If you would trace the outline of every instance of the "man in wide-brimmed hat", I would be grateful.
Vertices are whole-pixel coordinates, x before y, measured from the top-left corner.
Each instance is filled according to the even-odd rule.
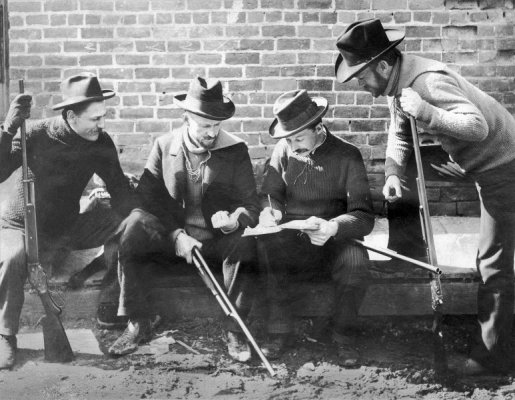
[[[126,330],[108,350],[111,355],[121,355],[133,352],[138,344],[151,338],[151,317],[154,313],[147,299],[150,290],[146,286],[158,263],[176,271],[185,262],[192,264],[192,250],[196,245],[213,267],[221,267],[229,296],[242,318],[246,317],[252,303],[252,289],[255,285],[251,276],[255,261],[255,242],[250,238],[241,236],[244,228],[258,223],[259,206],[251,162],[245,142],[222,129],[222,123],[233,116],[235,109],[233,102],[223,95],[221,81],[197,77],[191,81],[188,93],[175,96],[174,103],[184,110],[182,126],[157,139],[151,152],[137,189],[140,199],[140,207],[133,211],[124,223],[126,227],[120,242],[120,280],[121,290],[119,314],[128,316],[130,320]],[[227,319],[227,343],[230,356],[244,363],[251,358],[250,348],[239,327],[232,319]]]
[[[401,30],[384,28],[378,19],[355,21],[338,39],[336,45],[340,53],[336,63],[336,77],[341,83],[356,78],[360,86],[375,97],[387,95],[391,113],[391,119],[385,165],[386,181],[383,192],[386,199],[393,202],[403,197],[401,181],[412,146],[408,117],[413,116],[426,133],[437,138],[457,166],[449,172],[468,176],[476,182],[481,202],[481,226],[477,266],[482,278],[478,291],[478,315],[479,327],[463,370],[467,374],[480,374],[488,371],[508,372],[512,365],[511,337],[514,302],[515,187],[515,119],[501,104],[440,62],[412,55],[402,54],[396,47],[405,35]]]
[[[97,77],[87,72],[67,78],[62,84],[63,101],[53,106],[53,110],[62,110],[61,115],[32,123],[27,126],[27,154],[30,173],[34,176],[36,200],[39,247],[42,264],[46,267],[61,249],[84,249],[102,246],[111,236],[132,207],[128,181],[123,174],[113,142],[104,129],[106,110],[105,101],[116,94],[110,90],[102,90]],[[0,182],[11,177],[14,187],[9,193],[2,209],[0,222],[0,368],[11,368],[15,361],[16,341],[20,314],[24,299],[24,284],[27,277],[24,243],[24,209],[21,144],[18,129],[30,115],[31,95],[19,94],[12,102],[0,131]],[[91,211],[79,214],[81,196],[86,186],[94,174],[102,178],[111,197],[111,208],[94,207]]]
[[[361,154],[355,146],[332,135],[322,120],[328,108],[327,99],[320,97],[311,97],[304,89],[283,93],[276,101],[273,108],[275,118],[269,129],[270,137],[278,140],[266,171],[261,191],[263,210],[260,215],[260,225],[269,226],[301,219],[306,226],[301,231],[286,229],[272,235],[260,236],[258,242],[259,258],[267,273],[269,312],[268,331],[270,336],[265,349],[270,357],[279,356],[290,341],[293,330],[293,321],[289,288],[292,282],[325,279],[333,279],[335,283],[335,301],[331,329],[332,339],[338,343],[340,356],[349,364],[356,362],[358,356],[352,344],[356,326],[358,311],[368,286],[368,256],[364,249],[349,242],[351,238],[361,238],[372,231],[374,220],[369,185]]]

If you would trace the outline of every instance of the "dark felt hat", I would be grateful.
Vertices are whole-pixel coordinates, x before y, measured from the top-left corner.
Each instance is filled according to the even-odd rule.
[[[198,76],[191,81],[188,93],[174,96],[174,103],[181,108],[185,110],[208,119],[215,120],[225,120],[231,118],[235,112],[235,104],[223,94],[221,81],[213,79],[206,79]]]
[[[102,90],[97,77],[93,74],[85,72],[80,74],[72,76],[62,82],[61,87],[63,101],[51,107],[55,110],[61,109],[72,105],[89,102],[102,101],[111,98],[115,96],[115,92],[111,90]]]
[[[306,90],[294,90],[282,94],[275,102],[273,108],[273,112],[276,117],[269,128],[269,132],[272,137],[277,139],[287,137],[297,133],[307,128],[312,125],[323,117],[327,111],[328,107],[327,99],[320,97],[310,97]]]
[[[395,29],[385,29],[379,19],[368,19],[355,22],[349,25],[343,34],[338,37],[336,45],[340,53],[337,58],[335,65],[335,71],[336,77],[339,82],[347,82],[372,62],[385,53],[399,44],[405,37],[405,32]]]

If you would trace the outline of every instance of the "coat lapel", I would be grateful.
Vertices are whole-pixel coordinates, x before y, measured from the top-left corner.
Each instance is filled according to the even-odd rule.
[[[213,182],[220,171],[221,167],[222,161],[215,151],[211,155],[210,159],[207,161],[203,177],[202,186],[202,193],[205,194],[208,187]]]
[[[169,155],[171,157],[170,170],[166,172],[170,179],[165,183],[168,187],[171,196],[178,201],[182,201],[184,197],[187,174],[185,164],[184,153],[182,149],[184,126],[183,126],[174,133],[175,137],[170,146]]]

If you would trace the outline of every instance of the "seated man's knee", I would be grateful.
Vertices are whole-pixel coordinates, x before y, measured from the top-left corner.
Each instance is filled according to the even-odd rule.
[[[121,232],[119,246],[120,253],[124,255],[138,253],[146,249],[150,242],[162,239],[165,234],[165,229],[159,221],[157,217],[141,209],[134,209],[129,215],[121,224]]]

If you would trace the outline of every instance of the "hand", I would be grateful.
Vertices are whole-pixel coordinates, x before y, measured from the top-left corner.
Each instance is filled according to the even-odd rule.
[[[11,134],[15,135],[18,129],[22,124],[24,120],[28,119],[30,117],[30,113],[32,96],[27,94],[18,94],[11,103],[8,111],[4,121],[4,129]]]
[[[88,212],[98,207],[103,208],[110,208],[110,198],[111,198],[110,194],[106,191],[104,187],[97,187],[91,191],[88,197],[88,201],[85,206],[81,207],[81,213]]]
[[[454,178],[457,179],[465,179],[466,177],[464,170],[456,163],[452,161],[448,161],[446,164],[442,164],[438,166],[431,163],[431,167],[438,171],[441,176]]]
[[[318,246],[323,246],[331,237],[335,236],[338,230],[338,226],[337,222],[333,221],[329,221],[316,217],[312,216],[305,221],[306,223],[317,227],[317,229],[306,229],[300,230],[304,233],[308,235],[312,244]]]
[[[201,249],[202,243],[190,236],[184,232],[180,232],[176,238],[175,243],[175,251],[177,256],[186,259],[187,263],[190,264],[192,263],[192,251],[195,246]]]
[[[238,219],[241,213],[245,211],[245,208],[239,206],[231,215],[229,212],[224,210],[223,211],[219,211],[212,215],[211,220],[213,228],[220,228],[223,232],[228,233],[235,231],[239,226]]]
[[[403,88],[401,94],[399,101],[403,111],[412,116],[416,119],[419,117],[424,101],[417,92],[410,88]]]
[[[383,194],[386,200],[390,202],[394,202],[401,198],[402,198],[401,182],[398,176],[394,175],[390,175],[387,179],[383,188]]]
[[[282,212],[279,210],[273,209],[270,207],[265,207],[261,212],[259,216],[259,225],[267,227],[276,226],[282,219]]]

